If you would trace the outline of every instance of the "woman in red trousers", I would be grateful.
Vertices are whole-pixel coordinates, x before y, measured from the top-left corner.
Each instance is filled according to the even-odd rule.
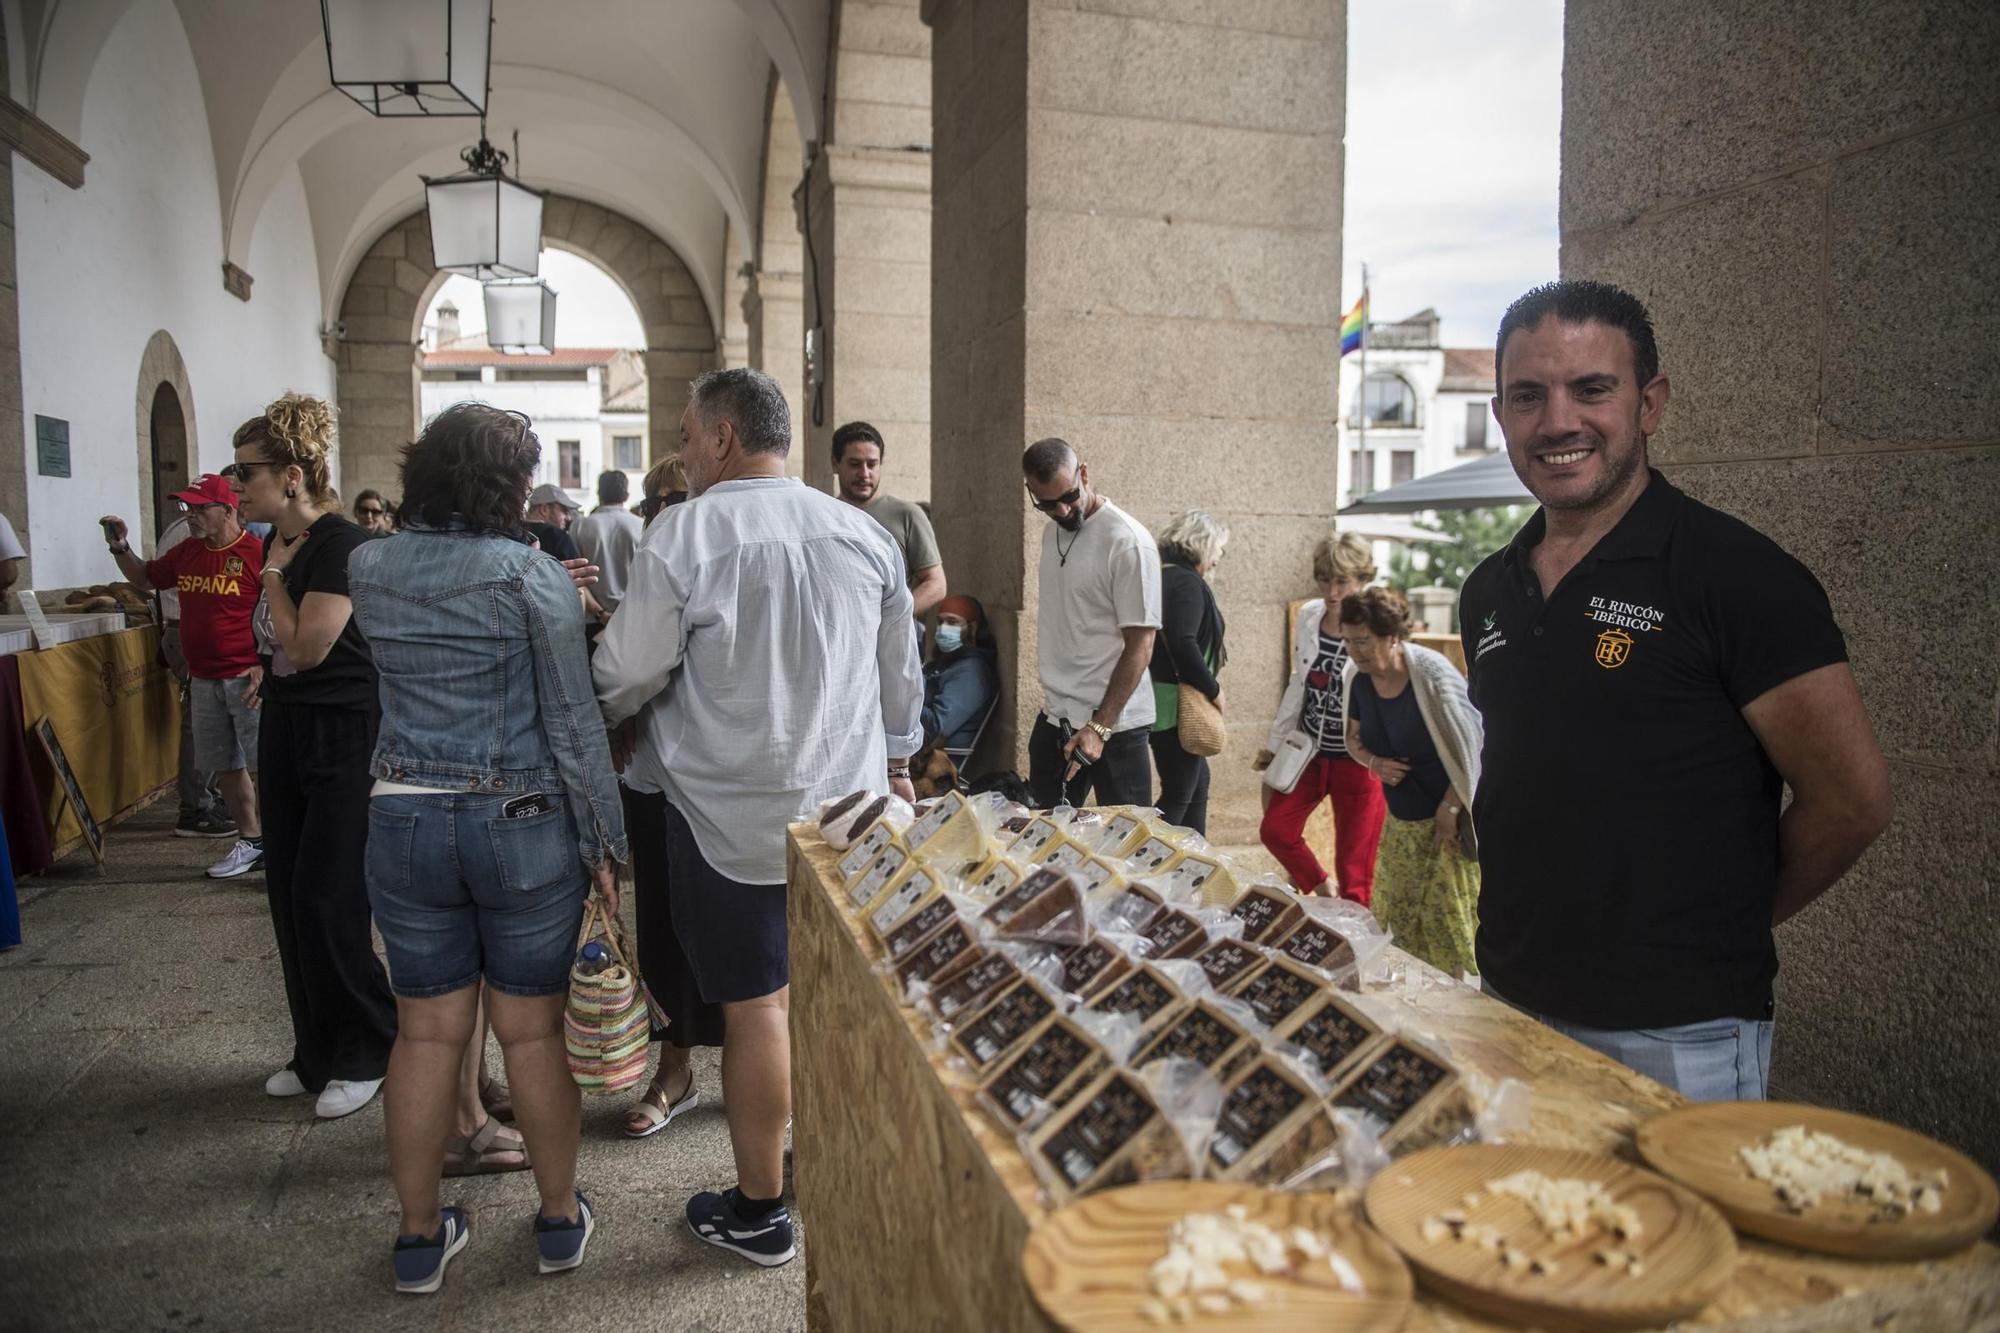
[[[1342,674],[1348,659],[1337,622],[1342,599],[1370,584],[1378,575],[1368,543],[1349,532],[1323,537],[1313,552],[1314,577],[1325,595],[1302,606],[1296,629],[1291,677],[1274,721],[1267,748],[1256,758],[1255,769],[1265,772],[1277,751],[1293,737],[1309,746],[1311,756],[1287,791],[1274,790],[1268,778],[1261,792],[1265,807],[1259,837],[1301,891],[1343,897],[1368,906],[1387,811],[1382,786],[1375,774],[1347,753],[1342,705]],[[1337,863],[1330,877],[1304,838],[1305,824],[1323,799],[1332,802]]]

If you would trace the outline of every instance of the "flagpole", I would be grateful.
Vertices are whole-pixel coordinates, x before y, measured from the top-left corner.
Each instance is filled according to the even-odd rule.
[[[1361,266],[1363,286],[1361,305],[1361,329],[1359,375],[1356,394],[1358,433],[1356,472],[1365,464],[1367,468],[1367,490],[1359,492],[1354,498],[1359,498],[1373,491],[1373,460],[1368,454],[1366,444],[1366,420],[1365,387],[1367,380],[1367,358],[1370,316],[1368,264],[1364,261]]]

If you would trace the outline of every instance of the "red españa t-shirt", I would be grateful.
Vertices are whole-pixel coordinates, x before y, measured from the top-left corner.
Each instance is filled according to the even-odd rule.
[[[259,664],[251,629],[251,617],[261,592],[259,581],[263,557],[261,543],[246,530],[231,546],[212,550],[203,540],[191,537],[147,564],[147,578],[157,588],[174,588],[180,596],[182,649],[191,675],[209,680],[238,677]]]

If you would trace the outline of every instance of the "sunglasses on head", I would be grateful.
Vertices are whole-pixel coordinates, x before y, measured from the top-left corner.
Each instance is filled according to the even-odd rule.
[[[1031,502],[1034,508],[1044,513],[1051,513],[1059,508],[1076,505],[1080,500],[1083,488],[1079,485],[1057,497],[1048,500],[1036,499],[1031,495]]]

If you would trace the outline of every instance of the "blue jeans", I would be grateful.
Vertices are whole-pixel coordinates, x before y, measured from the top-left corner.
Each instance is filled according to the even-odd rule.
[[[1768,1094],[1770,1054],[1775,1024],[1771,1021],[1723,1018],[1668,1028],[1605,1031],[1543,1015],[1507,1000],[1482,981],[1485,993],[1554,1030],[1678,1092],[1692,1101],[1764,1100]]]
[[[523,818],[505,818],[506,794],[382,795],[370,800],[365,866],[368,895],[388,958],[391,990],[404,998],[431,998],[463,989],[484,978],[490,988],[519,997],[555,994],[565,990],[589,884],[567,800],[550,792],[551,809]]]

